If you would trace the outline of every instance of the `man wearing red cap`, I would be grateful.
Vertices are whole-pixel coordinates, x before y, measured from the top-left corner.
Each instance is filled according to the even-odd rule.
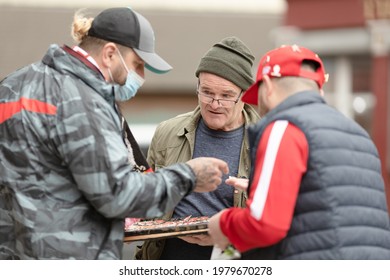
[[[294,45],[280,47],[269,52],[260,60],[256,82],[244,93],[242,100],[246,103],[258,105],[260,114],[264,117],[256,124],[250,127],[248,133],[251,150],[252,168],[249,181],[247,207],[243,209],[232,208],[219,212],[210,219],[209,232],[215,244],[222,249],[231,244],[242,253],[242,259],[390,259],[390,229],[380,162],[376,147],[365,130],[326,103],[322,97],[322,87],[327,79],[322,61],[316,54],[305,48]]]

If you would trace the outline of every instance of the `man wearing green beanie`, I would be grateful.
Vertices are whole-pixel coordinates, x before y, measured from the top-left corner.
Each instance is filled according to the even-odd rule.
[[[205,156],[210,156],[222,159],[228,163],[230,172],[229,176],[244,178],[249,178],[250,166],[250,158],[246,133],[247,126],[259,120],[259,116],[254,109],[240,100],[242,93],[254,82],[252,72],[254,57],[248,47],[238,37],[228,37],[212,46],[201,59],[195,74],[198,79],[197,86],[198,106],[191,112],[185,113],[163,122],[157,127],[150,146],[147,159],[151,167],[155,170],[179,162],[185,162],[190,159]],[[203,216],[211,216],[223,209],[230,207],[245,207],[246,193],[233,188],[225,182],[229,175],[225,176],[215,192],[191,194],[185,197],[172,212],[163,217],[164,219]],[[151,241],[145,241],[141,248],[136,252],[136,259],[210,259],[213,251],[212,242],[208,235],[195,235]]]

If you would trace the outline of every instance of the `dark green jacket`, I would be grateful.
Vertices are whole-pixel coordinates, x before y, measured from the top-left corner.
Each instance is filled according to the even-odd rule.
[[[152,140],[148,153],[148,161],[152,169],[156,170],[173,164],[190,160],[193,156],[195,137],[196,130],[201,116],[199,106],[194,111],[179,115],[169,120],[162,122],[157,128]],[[249,146],[247,138],[247,126],[256,122],[260,119],[257,113],[250,105],[245,105],[243,110],[245,125],[244,141],[241,150],[238,177],[249,178],[251,164],[250,163]],[[143,246],[136,251],[136,259],[159,259],[163,250],[165,240],[161,240],[144,242]],[[244,207],[247,197],[245,192],[236,190],[234,194],[234,207]],[[162,218],[168,218],[172,217],[173,212],[170,212]]]

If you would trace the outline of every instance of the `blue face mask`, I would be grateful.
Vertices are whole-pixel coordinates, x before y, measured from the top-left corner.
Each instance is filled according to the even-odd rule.
[[[129,70],[127,67],[121,54],[118,49],[119,56],[123,65],[127,72],[127,77],[124,85],[115,85],[114,89],[115,96],[115,100],[121,102],[130,100],[131,98],[135,96],[138,90],[143,84],[145,81],[142,77],[137,74],[134,70]],[[112,82],[113,78],[110,70],[108,69]]]

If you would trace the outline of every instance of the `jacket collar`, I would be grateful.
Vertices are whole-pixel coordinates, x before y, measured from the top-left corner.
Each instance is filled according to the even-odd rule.
[[[290,96],[283,101],[273,109],[264,116],[263,116],[261,120],[255,124],[251,125],[249,128],[249,134],[256,134],[258,130],[266,124],[272,121],[276,115],[282,112],[291,108],[313,103],[326,103],[324,99],[320,95],[318,92],[312,91],[301,91]]]
[[[266,119],[271,119],[277,114],[290,108],[295,107],[301,106],[312,103],[325,103],[325,100],[321,97],[319,93],[314,91],[301,91],[290,96],[283,101],[268,113],[262,118],[262,122],[266,122],[268,120]]]
[[[195,133],[198,123],[201,117],[200,108],[198,105],[192,113],[190,121],[183,127],[178,131],[177,136],[181,137],[182,136],[186,135],[188,133]]]

